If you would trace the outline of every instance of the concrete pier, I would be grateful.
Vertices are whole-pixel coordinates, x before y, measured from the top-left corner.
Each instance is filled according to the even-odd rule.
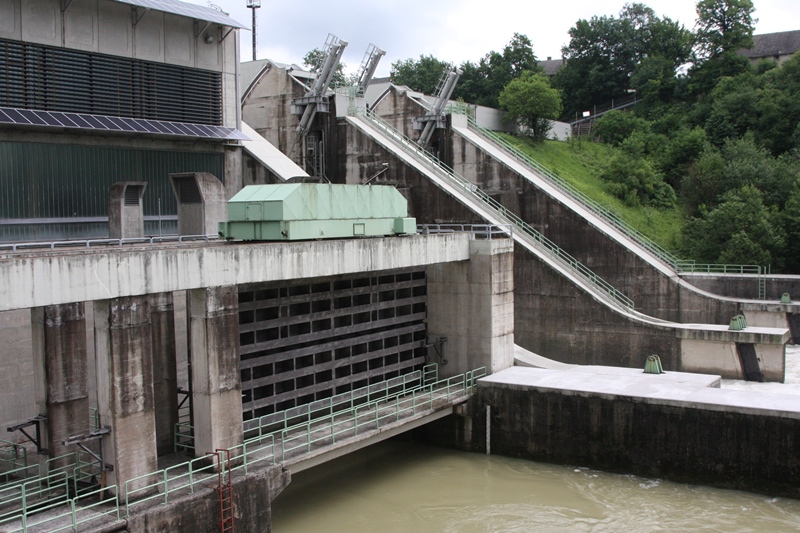
[[[195,451],[198,457],[218,449],[231,448],[243,442],[241,384],[238,348],[239,344],[238,303],[238,294],[236,286],[223,286],[187,291],[190,323],[190,352],[192,371],[192,401],[194,421]]]
[[[111,432],[101,440],[104,460],[114,466],[108,477],[108,484],[118,483],[121,496],[125,496],[125,481],[157,470],[156,433],[153,382],[153,369],[150,312],[149,302],[147,296],[137,296],[98,301],[94,303],[98,408],[101,426],[110,426]],[[137,483],[130,488],[138,488]]]
[[[429,349],[429,359],[440,364],[440,373],[444,377],[463,373],[484,365],[490,373],[513,366],[514,335],[513,330],[514,321],[513,242],[510,238],[490,240],[474,240],[470,242],[470,261],[435,265],[428,268],[428,328],[429,342],[435,345]],[[443,364],[434,349],[440,349],[447,363]],[[438,344],[436,339],[447,338],[444,343]]]
[[[87,346],[85,328],[85,316],[83,302],[32,308],[31,314],[32,340],[36,398],[38,413],[47,415],[47,423],[40,423],[40,438],[43,447],[47,449],[50,457],[60,456],[75,450],[62,444],[70,436],[85,434],[89,431],[89,402],[87,381]]]

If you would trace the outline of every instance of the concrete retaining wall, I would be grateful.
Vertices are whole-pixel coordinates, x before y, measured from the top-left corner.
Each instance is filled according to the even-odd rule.
[[[759,299],[759,275],[748,275],[722,274],[713,275],[709,274],[681,274],[682,278],[701,289],[721,295],[738,298]],[[770,275],[765,277],[766,299],[771,300],[779,300],[784,293],[788,293],[793,300],[800,300],[800,276],[792,275]]]
[[[191,495],[179,498],[165,505],[158,505],[142,511],[136,511],[128,518],[126,532],[131,533],[163,532],[178,533],[219,533],[220,508],[218,493],[214,488],[203,488]],[[272,502],[290,482],[290,473],[277,465],[266,470],[253,473],[241,478],[233,478],[233,500],[236,531],[251,532],[271,532]]]
[[[744,407],[723,402],[719,404],[635,397],[621,391],[604,393],[489,383],[481,383],[469,405],[471,443],[460,443],[474,450],[485,450],[486,408],[491,405],[491,452],[502,455],[630,473],[794,497],[800,497],[800,459],[796,452],[800,436],[800,418],[797,412]],[[697,392],[707,398],[715,394],[714,389],[702,389]]]
[[[680,286],[641,257],[591,223],[587,219],[529,181],[491,157],[454,131],[449,140],[448,156],[452,159],[445,159],[455,170],[516,212],[527,222],[635,302],[637,310],[654,317],[675,322],[724,324],[740,312],[737,302],[709,298]],[[516,197],[510,204],[506,202],[512,195]]]

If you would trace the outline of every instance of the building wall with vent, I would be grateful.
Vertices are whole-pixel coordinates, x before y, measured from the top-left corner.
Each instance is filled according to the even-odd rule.
[[[238,30],[226,26],[115,1],[7,0],[0,3],[0,108],[81,114],[239,128],[237,87],[238,63]],[[148,183],[143,200],[146,235],[176,234],[177,205],[167,177],[170,173],[207,171],[224,183],[229,198],[241,187],[241,149],[225,139],[202,139],[135,132],[124,133],[56,128],[23,127],[0,123],[0,241],[51,240],[104,237],[108,235],[108,193],[113,182],[132,181]]]

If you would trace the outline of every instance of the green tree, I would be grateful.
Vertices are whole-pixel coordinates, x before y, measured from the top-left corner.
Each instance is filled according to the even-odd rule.
[[[470,103],[492,107],[499,107],[499,95],[509,82],[518,77],[524,72],[541,72],[530,39],[524,34],[515,33],[510,41],[505,46],[501,52],[492,51],[486,54],[478,63],[466,62],[461,65],[462,74],[453,96]]]
[[[700,157],[708,142],[705,130],[699,127],[693,129],[683,128],[671,134],[670,139],[657,161],[657,166],[664,175],[665,181],[674,188],[679,187],[682,179],[688,172],[691,165]]]
[[[637,132],[627,138],[602,171],[600,177],[608,182],[606,187],[609,192],[622,200],[629,206],[636,206],[641,205],[659,208],[669,208],[674,206],[676,199],[674,189],[664,182],[663,177],[646,155],[648,151],[653,149],[649,144],[654,137],[650,134]]]
[[[607,113],[595,121],[593,128],[592,135],[597,139],[608,144],[617,146],[623,143],[633,132],[638,130],[645,131],[649,129],[648,122],[632,113],[614,110]]]
[[[692,34],[680,24],[669,19],[657,17],[652,9],[642,4],[626,4],[618,18],[604,16],[578,20],[570,32],[570,43],[561,50],[567,63],[556,76],[556,86],[563,90],[566,102],[570,102],[567,110],[568,114],[586,109],[595,104],[601,104],[626,95],[632,86],[632,76],[639,68],[642,73],[637,79],[637,84],[644,88],[646,80],[655,75],[659,80],[657,89],[648,88],[648,96],[662,97],[669,92],[667,79],[675,78],[676,69],[690,59],[692,39]]]
[[[407,86],[413,90],[421,92],[425,94],[432,95],[435,91],[438,83],[441,78],[445,68],[451,64],[440,60],[431,55],[420,55],[419,61],[411,58],[396,61],[391,65],[390,74],[390,78],[393,83]]]
[[[708,144],[695,162],[689,165],[688,171],[681,181],[680,192],[689,215],[698,216],[712,207],[718,195],[724,191],[725,177],[725,161],[719,149]]]
[[[785,242],[781,227],[772,222],[773,217],[763,203],[761,192],[751,184],[724,194],[720,205],[699,218],[690,219],[682,231],[683,250],[689,258],[712,263],[725,263],[771,265],[779,256]]]
[[[327,56],[326,52],[318,48],[314,48],[303,56],[303,64],[312,72],[318,73],[322,68]],[[332,79],[331,86],[336,87],[347,85],[349,81],[344,71],[346,65],[340,61],[337,65]]]
[[[705,124],[705,129],[711,142],[718,146],[722,146],[727,139],[742,137],[745,133],[756,129],[760,112],[760,92],[758,78],[752,73],[746,73],[733,77],[722,78],[711,93],[710,98],[712,103],[711,112]]]
[[[752,15],[755,10],[752,0],[700,0],[696,6],[697,12],[696,31],[698,51],[706,58],[716,58],[725,53],[735,52],[742,48],[751,48],[753,44],[753,36],[754,25],[757,19],[753,19]]]
[[[696,215],[706,210],[712,210],[719,204],[723,195],[729,191],[747,186],[758,187],[760,196],[767,206],[781,206],[800,164],[789,157],[780,161],[775,159],[767,150],[757,145],[751,133],[741,138],[727,140],[720,149],[707,145],[698,159],[690,168],[682,183],[681,190],[690,214]]]
[[[791,188],[790,193],[783,210],[779,216],[779,220],[785,235],[785,244],[782,256],[786,272],[796,274],[800,274],[800,254],[797,253],[796,243],[800,242],[800,176]]]
[[[544,139],[551,126],[551,121],[559,116],[561,112],[561,98],[558,90],[551,87],[548,79],[544,75],[526,71],[521,76],[511,81],[502,91],[499,96],[499,102],[502,108],[506,109],[509,118],[516,121],[525,127],[532,138],[540,140]]]
[[[775,155],[786,153],[793,149],[800,149],[800,53],[799,51],[777,68],[769,70],[760,76],[763,81],[764,92],[759,104],[758,133],[763,144]]]

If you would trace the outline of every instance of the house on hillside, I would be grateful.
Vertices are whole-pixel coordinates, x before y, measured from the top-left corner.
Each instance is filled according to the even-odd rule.
[[[548,56],[546,60],[542,60],[538,61],[538,66],[542,67],[544,74],[548,76],[553,76],[563,67],[565,62],[563,58],[554,59]]]
[[[753,36],[754,44],[752,48],[748,49],[742,49],[738,53],[750,59],[754,65],[763,59],[771,59],[776,61],[781,64],[800,49],[800,30],[792,30],[794,31],[777,32]]]

